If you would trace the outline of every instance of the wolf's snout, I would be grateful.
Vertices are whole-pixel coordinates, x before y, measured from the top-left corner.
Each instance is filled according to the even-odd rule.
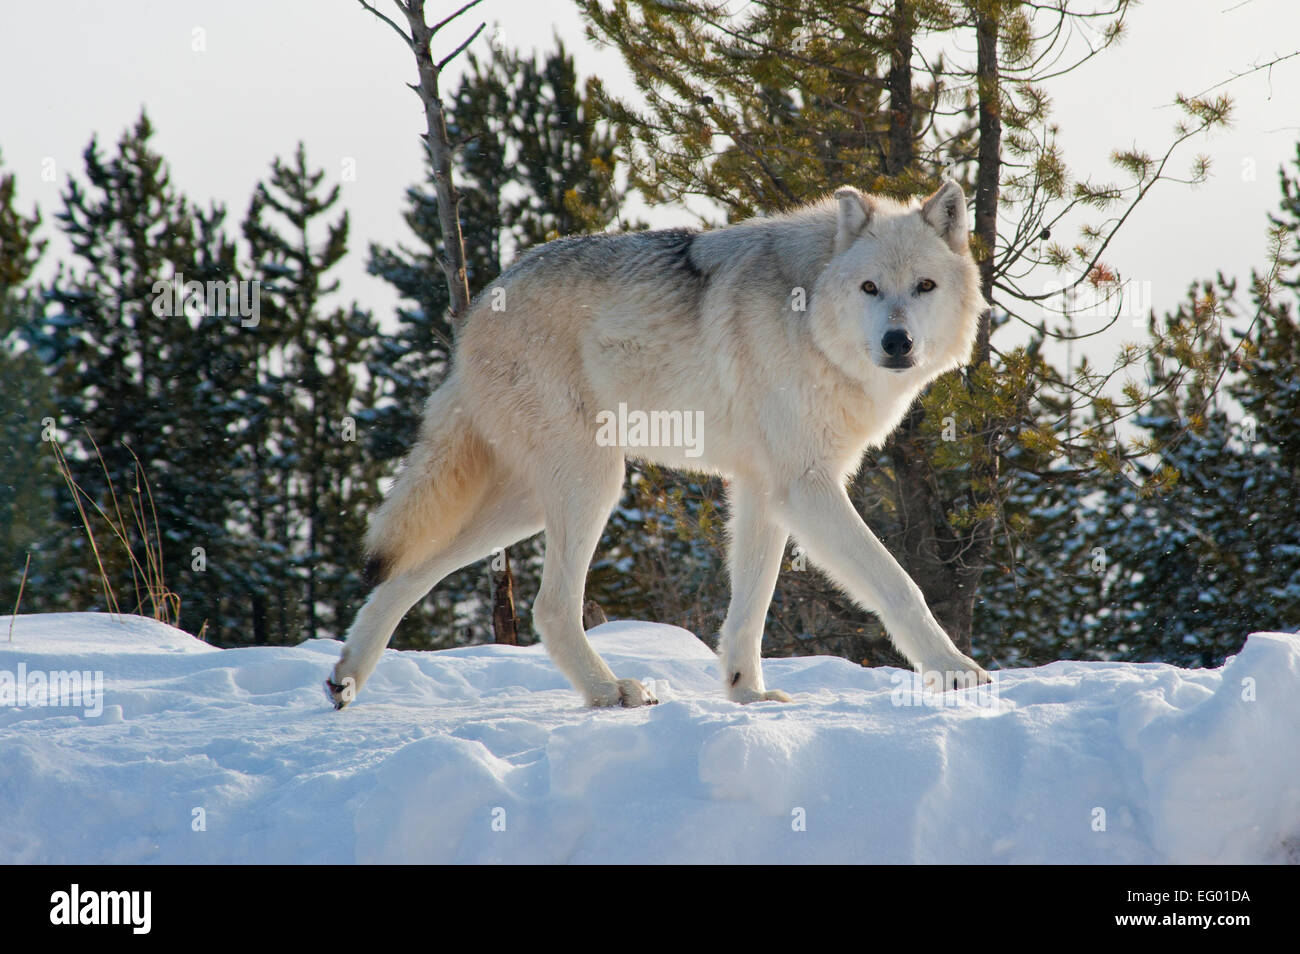
[[[913,341],[909,333],[903,330],[894,329],[886,332],[882,338],[882,347],[886,355],[890,358],[901,358],[907,356],[911,352]]]

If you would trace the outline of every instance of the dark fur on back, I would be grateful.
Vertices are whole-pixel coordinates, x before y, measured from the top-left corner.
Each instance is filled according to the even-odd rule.
[[[664,268],[696,278],[704,277],[704,273],[693,256],[693,245],[700,232],[692,229],[670,229],[622,233],[598,233],[560,238],[529,250],[502,274],[501,280],[509,280],[544,264],[549,268],[577,265],[594,277],[605,278],[615,277],[634,278],[642,271],[662,278]]]

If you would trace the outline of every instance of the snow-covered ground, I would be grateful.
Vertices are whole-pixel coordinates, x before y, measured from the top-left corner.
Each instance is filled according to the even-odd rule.
[[[352,707],[335,713],[320,688],[340,650],[333,640],[286,648],[216,649],[150,619],[86,614],[29,615],[0,621],[0,861],[60,863],[221,862],[1300,862],[1300,636],[1258,633],[1220,670],[1183,670],[1160,664],[1063,663],[998,673],[994,691],[916,697],[909,674],[820,657],[766,661],[767,684],[794,693],[794,704],[733,705],[721,696],[713,653],[683,629],[644,623],[611,623],[591,632],[594,643],[618,674],[652,680],[662,704],[647,709],[594,711],[582,707],[540,648],[477,647],[438,652],[389,652]],[[56,707],[34,705],[44,679],[72,688],[58,673],[87,672],[90,691]]]

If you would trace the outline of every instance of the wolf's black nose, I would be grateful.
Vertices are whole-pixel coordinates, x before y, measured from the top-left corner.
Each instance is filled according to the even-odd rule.
[[[901,357],[910,353],[912,346],[912,338],[907,331],[894,329],[886,332],[882,338],[882,346],[887,356],[892,357]]]

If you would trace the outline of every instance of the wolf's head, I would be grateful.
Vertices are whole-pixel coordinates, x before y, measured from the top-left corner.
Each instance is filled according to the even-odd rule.
[[[886,198],[865,195],[847,186],[834,194],[837,218],[834,253],[816,285],[810,317],[815,343],[826,356],[850,376],[864,381],[880,377],[880,369],[927,380],[968,360],[983,303],[978,273],[968,245],[968,222],[964,195],[956,181],[946,180],[939,190],[919,205],[906,206]]]

